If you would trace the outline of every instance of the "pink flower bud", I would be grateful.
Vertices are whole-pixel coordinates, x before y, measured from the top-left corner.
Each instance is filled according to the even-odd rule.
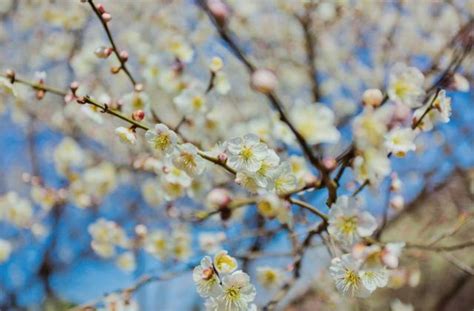
[[[207,7],[217,23],[222,27],[226,24],[230,15],[230,13],[229,9],[225,3],[219,0],[208,0],[207,3]]]
[[[268,94],[274,91],[278,83],[277,78],[271,70],[267,69],[258,69],[252,73],[251,80],[251,85],[253,89],[259,92],[264,94]]]
[[[97,4],[96,7],[98,11],[102,14],[106,13],[105,7],[101,4]]]
[[[222,152],[223,153],[220,153],[217,157],[219,161],[224,163],[225,162],[226,162],[228,157],[226,153]]]
[[[132,118],[133,120],[138,121],[142,121],[144,119],[145,115],[144,111],[142,110],[138,110],[134,112],[133,111]]]
[[[111,48],[103,47],[98,47],[94,52],[95,55],[99,58],[106,58],[111,55],[112,50]]]
[[[329,170],[333,170],[337,165],[337,163],[336,159],[331,157],[332,158],[324,158],[323,161],[324,166]]]
[[[362,98],[362,100],[365,105],[375,107],[379,106],[383,100],[383,96],[382,92],[378,89],[368,89],[363,93]]]
[[[126,51],[121,51],[119,55],[122,61],[125,62],[128,60],[129,56],[128,52]]]
[[[230,192],[226,189],[222,188],[215,188],[209,192],[206,199],[208,203],[211,207],[218,208],[222,208],[227,206],[231,201],[231,196]]]
[[[403,196],[399,195],[394,195],[390,200],[390,207],[395,210],[397,211],[401,211],[403,209],[404,205],[404,200]]]
[[[70,84],[70,88],[73,93],[75,93],[79,87],[79,83],[76,81],[74,81]]]
[[[112,19],[112,18],[111,14],[107,13],[103,13],[101,16],[103,20],[107,23]]]

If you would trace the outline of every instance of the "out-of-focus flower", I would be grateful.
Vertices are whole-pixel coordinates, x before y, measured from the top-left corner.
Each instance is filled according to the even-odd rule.
[[[397,63],[392,67],[389,78],[388,93],[389,98],[394,101],[398,101],[411,108],[415,108],[421,106],[420,97],[424,95],[423,85],[424,77],[422,73],[415,67],[409,67],[402,63]]]
[[[147,236],[144,249],[151,254],[156,257],[162,260],[166,259],[169,255],[170,248],[169,237],[162,231],[154,231]]]
[[[26,228],[31,224],[33,217],[33,210],[30,201],[22,198],[15,192],[9,192],[0,198],[0,219],[10,223],[16,226]]]
[[[257,267],[256,272],[257,270],[257,279],[258,281],[264,288],[269,289],[279,288],[284,281],[285,279],[284,272],[280,269],[275,268],[267,266],[260,266],[262,267]]]
[[[66,174],[71,168],[76,167],[82,165],[85,157],[83,151],[77,143],[71,138],[65,137],[55,149],[53,155],[56,168],[60,173]]]
[[[270,185],[267,189],[274,191],[279,195],[283,195],[287,194],[296,189],[297,183],[296,177],[292,174],[290,164],[287,162],[282,162],[278,167],[271,171],[271,181]]]
[[[137,139],[136,136],[135,131],[129,128],[123,127],[119,127],[115,129],[115,132],[120,139],[120,141],[131,145],[135,144]]]
[[[204,171],[205,165],[204,161],[202,157],[198,155],[198,149],[193,145],[189,143],[186,143],[178,146],[178,153],[173,158],[173,162],[176,167],[186,172],[190,177],[194,177],[201,174]]]
[[[433,109],[430,109],[431,100],[425,105],[414,112],[413,119],[413,123],[415,124],[419,123],[417,127],[423,131],[428,131],[432,129],[435,124],[440,123],[445,123],[449,122],[451,114],[451,98],[447,97],[445,91],[441,90],[436,98],[433,103]],[[421,121],[419,121],[423,115],[425,115]],[[425,113],[429,108],[430,110],[425,114]]]
[[[416,136],[416,132],[409,128],[395,128],[385,135],[385,146],[388,151],[399,157],[403,157],[407,152],[416,150],[416,146],[414,140]]]
[[[360,239],[360,238],[369,236],[374,232],[377,227],[377,223],[374,217],[370,213],[360,210],[356,201],[354,198],[346,196],[339,196],[336,202],[332,206],[329,213],[329,221],[328,232],[339,241],[346,244],[352,244]]]
[[[307,104],[299,103],[293,107],[291,111],[291,118],[293,121],[298,132],[306,139],[309,144],[330,143],[335,143],[340,139],[340,134],[334,125],[335,117],[333,111],[325,106],[317,103]]]
[[[10,256],[12,251],[12,247],[10,242],[8,240],[0,239],[0,264],[7,261],[8,260]]]
[[[178,96],[173,99],[173,101],[178,108],[179,108],[180,112],[187,116],[192,117],[205,113],[208,109],[206,102],[206,98],[204,94],[204,91],[197,87],[191,87],[182,91]]]
[[[353,164],[356,180],[362,183],[368,180],[372,184],[378,184],[384,177],[389,175],[391,171],[391,165],[386,153],[384,150],[379,150],[375,148],[369,148],[364,150],[354,159]]]
[[[136,267],[136,263],[135,256],[132,252],[128,251],[118,256],[116,260],[116,264],[119,268],[123,270],[123,271],[130,272],[134,271]]]
[[[221,249],[221,243],[225,240],[226,236],[225,233],[221,232],[203,232],[205,233],[200,233],[198,238],[199,242],[199,245],[201,249],[202,250],[208,254],[213,254],[217,252],[217,251]]]

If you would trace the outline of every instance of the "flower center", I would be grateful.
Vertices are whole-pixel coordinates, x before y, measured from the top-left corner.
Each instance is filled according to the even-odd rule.
[[[155,149],[164,150],[171,144],[171,140],[169,136],[167,134],[163,134],[163,133],[156,137],[154,142],[155,148]]]
[[[345,271],[344,278],[345,283],[351,286],[353,286],[357,288],[360,282],[360,278],[356,272],[348,269]]]
[[[347,235],[352,233],[356,230],[357,226],[357,218],[356,216],[353,216],[349,217],[343,217],[341,222],[340,225],[340,229],[343,233]]]
[[[251,148],[247,146],[246,146],[241,150],[240,154],[245,161],[247,161],[253,156],[253,152]]]

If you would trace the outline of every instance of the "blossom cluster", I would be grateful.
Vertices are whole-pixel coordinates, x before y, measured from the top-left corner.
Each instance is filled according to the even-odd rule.
[[[237,260],[229,255],[226,251],[220,251],[215,254],[213,258],[207,256],[202,259],[200,265],[194,268],[193,273],[193,279],[196,285],[197,290],[200,296],[206,299],[205,305],[207,310],[217,311],[221,310],[226,311],[240,311],[257,310],[256,305],[252,303],[256,295],[256,289],[250,282],[249,276],[241,270],[237,270],[238,266]]]

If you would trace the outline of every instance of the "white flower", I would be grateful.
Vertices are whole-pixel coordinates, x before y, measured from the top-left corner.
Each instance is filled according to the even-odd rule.
[[[72,167],[79,166],[83,163],[84,159],[84,153],[80,147],[72,138],[66,137],[60,143],[55,149],[53,155],[56,168],[58,171],[64,174]]]
[[[281,209],[285,208],[284,203],[277,195],[273,193],[271,193],[264,195],[260,196],[258,201],[257,204],[257,208],[260,214],[265,217],[269,218],[273,218],[276,217],[279,213],[280,209]]]
[[[180,112],[187,116],[191,116],[194,117],[198,115],[202,114],[207,111],[208,108],[206,104],[206,99],[203,91],[196,87],[190,87],[181,92],[178,96],[173,99],[173,101],[180,110]]]
[[[112,257],[115,253],[115,246],[118,245],[123,247],[127,247],[128,241],[126,235],[122,228],[119,225],[112,221],[107,220],[103,218],[99,218],[97,221],[89,225],[88,230],[92,237],[91,245],[95,252],[99,255],[103,257]]]
[[[424,131],[428,131],[432,129],[434,125],[440,122],[445,123],[449,122],[451,114],[451,98],[447,97],[445,91],[441,90],[436,98],[433,103],[433,107],[423,118],[419,123],[417,127]],[[414,118],[413,122],[417,123],[429,108],[431,103],[431,99],[427,104],[420,108],[415,111],[413,117]]]
[[[194,55],[194,52],[191,46],[181,38],[174,36],[173,35],[173,39],[169,42],[169,49],[179,60],[184,62],[185,63],[189,63],[192,59]]]
[[[211,258],[208,255],[201,260],[200,265],[195,267],[193,271],[193,280],[196,284],[197,290],[200,296],[205,298],[211,296],[217,296],[222,291],[219,278],[216,274],[213,265]]]
[[[194,145],[187,143],[178,146],[179,153],[173,158],[173,164],[178,168],[186,172],[190,177],[194,177],[201,174],[204,170],[205,166],[203,158],[198,155],[198,149]]]
[[[350,254],[346,254],[339,257],[334,258],[331,262],[330,271],[331,276],[334,278],[336,284],[336,288],[345,295],[353,297],[366,297],[370,295],[370,291],[366,288],[362,280],[360,270],[360,262],[352,257]]]
[[[236,259],[230,256],[227,251],[223,250],[221,250],[214,256],[214,260],[213,263],[216,270],[217,270],[219,274],[227,274],[232,272],[236,270],[237,268],[237,263]]]
[[[227,147],[230,154],[227,163],[230,167],[238,171],[245,170],[251,172],[256,172],[260,167],[262,162],[267,156],[268,152],[268,148],[265,144],[260,142],[258,136],[251,134],[247,134],[242,138],[240,137],[232,139],[228,142]]]
[[[407,152],[416,150],[416,146],[414,140],[416,136],[416,132],[409,128],[395,128],[385,135],[385,146],[387,150],[397,156],[401,157],[405,156]]]
[[[399,258],[406,243],[402,242],[398,242],[396,243],[387,243],[384,247],[381,254],[381,259],[383,263],[384,264],[388,267],[394,269],[398,267],[399,263]]]
[[[245,171],[238,171],[236,175],[235,182],[240,185],[247,190],[252,193],[257,193],[257,192],[259,188],[256,178],[256,174],[251,172]]]
[[[365,269],[360,271],[360,275],[362,282],[363,286],[369,290],[371,292],[375,290],[377,288],[381,288],[386,286],[388,282],[389,274],[387,270],[383,267],[375,267],[377,268]]]
[[[227,76],[224,72],[220,71],[215,74],[214,83],[214,87],[217,92],[222,95],[225,95],[231,90],[231,86],[228,80]]]
[[[177,141],[177,136],[175,132],[169,129],[166,125],[162,124],[156,124],[154,130],[149,130],[145,133],[145,137],[149,144],[151,145],[152,149],[165,154],[170,154],[175,150]]]
[[[18,196],[17,192],[9,192],[0,198],[0,219],[10,223],[16,226],[25,228],[30,226],[32,222],[33,216],[33,209],[29,201]]]
[[[274,268],[267,266],[263,266],[261,267],[257,267],[256,272],[257,270],[257,280],[264,288],[269,289],[279,288],[284,281],[284,272],[280,269]]]
[[[249,276],[245,273],[239,270],[229,275],[225,275],[222,279],[222,292],[215,298],[217,305],[217,310],[222,311],[249,311],[249,304],[255,299],[256,293],[255,287],[250,282]]]
[[[117,175],[115,166],[109,162],[101,162],[101,163],[93,167],[87,169],[83,174],[83,179],[85,188],[87,193],[99,197],[105,196],[116,188],[117,184]]]
[[[381,179],[390,174],[391,170],[391,166],[390,161],[385,152],[374,148],[369,148],[363,150],[361,154],[356,157],[353,162],[355,176],[356,180],[362,183],[368,180],[372,184],[377,184]]]
[[[116,260],[116,264],[119,268],[123,270],[123,271],[130,272],[134,271],[136,267],[136,263],[135,256],[132,252],[128,251],[120,255]]]
[[[335,143],[340,139],[340,134],[334,125],[335,117],[333,111],[324,105],[317,103],[313,104],[296,104],[291,111],[291,118],[295,125],[297,130],[306,140],[309,144],[330,143]]]
[[[354,198],[346,196],[340,196],[332,206],[329,213],[329,223],[328,232],[335,238],[343,243],[352,244],[358,241],[362,237],[368,237],[374,232],[377,227],[376,219],[368,212],[359,210],[356,200]]]
[[[176,260],[184,261],[190,258],[192,252],[191,247],[191,236],[189,230],[186,226],[177,226],[173,231],[172,238],[171,236],[172,241],[172,245],[171,250]]]
[[[136,139],[135,131],[129,128],[123,127],[119,127],[115,129],[115,132],[120,139],[120,141],[125,143],[132,144],[132,145],[136,143],[137,137]]]
[[[148,95],[144,92],[131,92],[133,93],[126,94],[122,99],[122,104],[123,102],[122,108],[124,112],[128,114],[140,110],[147,112],[150,111],[150,99]]]
[[[262,161],[260,167],[257,171],[255,175],[255,180],[257,183],[259,187],[263,188],[267,187],[270,180],[272,176],[272,170],[276,168],[278,165],[280,160],[278,156],[274,150],[270,149],[269,148],[267,155]]]
[[[271,171],[271,183],[268,189],[275,191],[279,195],[284,195],[296,189],[297,183],[296,177],[292,174],[290,164],[287,162],[283,162],[275,169]]]
[[[163,196],[161,191],[160,190],[160,186],[159,182],[155,179],[148,179],[142,184],[141,189],[141,191],[144,198],[147,203],[152,206],[155,207],[161,204],[163,200]]]
[[[210,232],[203,232],[205,233],[200,233],[198,238],[200,249],[209,254],[213,254],[217,252],[217,251],[221,249],[221,244],[226,238],[226,237],[225,233],[221,232],[212,233]]]
[[[380,147],[384,141],[384,136],[387,131],[387,125],[391,116],[392,109],[383,107],[376,109],[370,106],[365,108],[363,112],[355,118],[352,128],[353,128],[354,137],[356,144],[359,149],[364,149],[372,147]]]
[[[161,231],[155,231],[147,236],[145,243],[144,249],[151,254],[159,259],[164,260],[168,256],[170,247],[169,243],[169,239],[165,233]]]
[[[183,187],[188,187],[191,185],[191,181],[192,181],[188,174],[184,171],[173,165],[170,165],[165,168],[166,172],[163,176],[164,180],[169,183],[181,185]]]
[[[0,264],[7,261],[10,256],[12,251],[12,247],[10,242],[8,240],[0,239]]]
[[[409,67],[402,63],[397,63],[392,67],[389,78],[388,95],[391,100],[400,102],[411,108],[415,108],[420,106],[420,97],[425,93],[423,89],[424,76],[416,67]]]

